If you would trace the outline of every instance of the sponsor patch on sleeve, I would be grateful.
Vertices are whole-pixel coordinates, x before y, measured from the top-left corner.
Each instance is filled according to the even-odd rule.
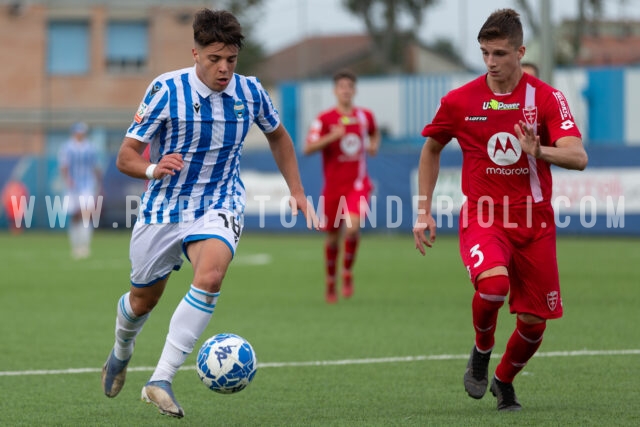
[[[557,101],[561,120],[571,119],[572,117],[571,113],[569,109],[568,103],[562,92],[558,91],[554,91],[553,95]]]
[[[134,121],[139,124],[141,123],[145,115],[148,105],[143,102],[142,102],[139,107],[135,115],[134,116]]]

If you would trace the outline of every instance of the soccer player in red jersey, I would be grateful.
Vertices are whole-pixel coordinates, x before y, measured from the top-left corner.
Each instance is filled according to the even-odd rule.
[[[325,249],[326,279],[326,302],[337,303],[336,283],[337,261],[340,243],[341,230],[344,226],[344,246],[342,280],[342,295],[347,298],[353,294],[353,282],[352,269],[356,256],[359,240],[361,224],[361,213],[368,203],[372,185],[367,172],[366,156],[377,154],[380,142],[380,134],[373,114],[370,110],[355,106],[353,100],[356,93],[356,75],[349,70],[341,70],[334,75],[334,92],[336,99],[336,106],[319,114],[310,127],[304,151],[307,155],[318,151],[322,152],[324,183],[322,194],[323,217],[321,225],[326,234]]]
[[[419,165],[419,211],[413,231],[416,248],[424,255],[425,247],[432,247],[436,237],[436,224],[431,212],[432,198],[439,171],[440,152],[451,139],[456,138],[463,152],[462,187],[466,200],[461,210],[459,229],[460,253],[475,290],[472,302],[472,312],[475,340],[464,377],[465,390],[473,398],[482,399],[488,385],[488,368],[499,309],[508,298],[511,313],[516,313],[516,326],[492,379],[490,389],[497,398],[497,410],[520,410],[521,406],[516,397],[512,382],[540,346],[547,320],[561,317],[563,312],[558,276],[554,214],[551,203],[552,187],[551,164],[568,169],[584,170],[588,161],[579,132],[564,94],[522,70],[520,62],[525,52],[522,27],[518,12],[511,9],[500,9],[490,15],[477,36],[488,73],[444,95],[434,119],[421,132],[427,138],[422,150]]]
[[[2,192],[2,199],[3,207],[6,213],[9,229],[12,234],[19,234],[23,231],[22,220],[18,218],[21,213],[19,207],[22,203],[22,198],[24,198],[27,204],[29,197],[29,192],[26,186],[21,181],[13,180],[6,184]]]

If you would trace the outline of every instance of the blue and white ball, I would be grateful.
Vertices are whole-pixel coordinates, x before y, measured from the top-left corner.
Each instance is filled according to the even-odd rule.
[[[229,394],[241,391],[251,383],[257,371],[257,362],[254,350],[247,340],[237,335],[229,333],[220,333],[206,340],[198,352],[196,367],[197,373],[202,382],[210,389],[218,393]]]

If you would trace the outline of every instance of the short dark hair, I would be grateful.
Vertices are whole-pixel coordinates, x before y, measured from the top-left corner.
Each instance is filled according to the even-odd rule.
[[[535,74],[534,76],[537,77],[539,74],[539,68],[536,63],[530,62],[521,62],[521,67],[529,67],[533,70]]]
[[[222,43],[225,45],[233,45],[242,48],[244,38],[241,25],[233,14],[227,11],[221,10],[213,10],[205,8],[198,11],[195,15],[193,23],[194,41],[198,47],[204,47],[214,43]]]
[[[505,8],[494,12],[488,17],[478,34],[477,39],[479,42],[498,39],[507,39],[514,47],[518,48],[523,45],[523,31],[520,16],[514,9]]]
[[[348,79],[355,83],[357,82],[357,77],[355,73],[350,70],[346,69],[343,69],[338,71],[333,75],[333,79],[334,83],[337,83],[339,79],[340,80],[344,78]]]

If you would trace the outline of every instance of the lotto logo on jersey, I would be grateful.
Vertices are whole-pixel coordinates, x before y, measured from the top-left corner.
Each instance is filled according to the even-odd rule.
[[[571,120],[566,120],[561,124],[560,128],[566,131],[573,128],[575,125],[575,123]]]

